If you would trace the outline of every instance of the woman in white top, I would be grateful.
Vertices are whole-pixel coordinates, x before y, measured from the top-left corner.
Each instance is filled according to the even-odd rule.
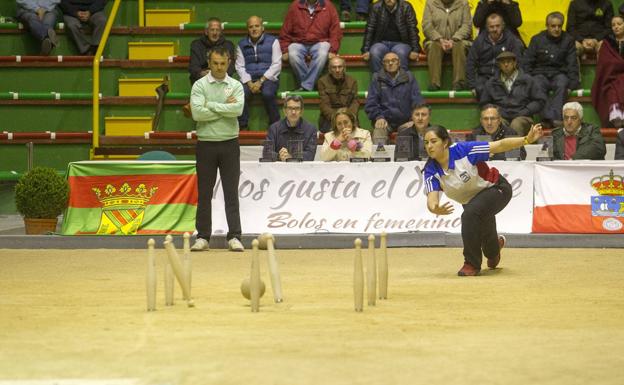
[[[474,276],[480,273],[483,254],[487,259],[487,266],[492,269],[496,268],[500,261],[500,249],[504,246],[505,238],[497,233],[495,215],[506,207],[512,196],[512,187],[497,169],[486,164],[491,154],[501,153],[537,141],[542,135],[542,124],[533,125],[526,137],[510,137],[491,142],[461,142],[452,144],[447,130],[439,126],[432,126],[427,129],[424,136],[424,145],[429,157],[424,167],[425,191],[429,211],[437,215],[447,215],[453,213],[453,207],[450,202],[440,204],[441,193],[463,205],[463,212],[461,218],[461,230],[463,245],[464,265],[458,272],[458,276]]]
[[[325,134],[320,156],[322,161],[347,161],[353,158],[370,158],[372,150],[372,142],[370,132],[355,126],[356,119],[354,115],[345,108],[340,108],[333,114],[331,125],[332,131]]]

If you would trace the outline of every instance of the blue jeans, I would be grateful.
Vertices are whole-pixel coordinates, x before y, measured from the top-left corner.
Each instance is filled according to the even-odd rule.
[[[356,13],[361,14],[368,14],[368,12],[370,0],[356,0]],[[340,3],[340,10],[343,11],[351,11],[351,1],[349,0],[341,0]]]
[[[57,14],[55,11],[45,13],[43,18],[41,21],[36,13],[22,9],[18,9],[16,17],[27,27],[33,37],[34,37],[40,42],[47,38],[49,29],[54,29],[56,24]]]
[[[327,61],[330,47],[330,42],[320,42],[312,45],[296,43],[291,43],[288,48],[289,63],[299,81],[302,88],[308,91],[313,90],[316,82]],[[310,62],[306,63],[306,56],[310,56]]]
[[[390,52],[397,54],[400,60],[400,67],[405,70],[408,71],[409,54],[411,51],[411,47],[405,43],[389,41],[382,41],[374,44],[370,47],[370,64],[372,72],[378,72],[383,67],[382,62],[384,56]]]
[[[269,125],[280,120],[279,110],[276,101],[276,95],[279,85],[279,81],[265,80],[261,87],[261,91],[259,95],[261,95],[264,106],[269,118]],[[240,127],[247,127],[249,120],[249,105],[253,97],[259,94],[252,94],[247,84],[243,84],[245,96],[245,101],[242,114],[238,119]]]

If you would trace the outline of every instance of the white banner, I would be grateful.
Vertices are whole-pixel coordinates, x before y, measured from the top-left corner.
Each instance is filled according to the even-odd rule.
[[[356,163],[336,162],[272,163],[242,162],[239,188],[240,210],[243,233],[255,233],[270,232],[276,234],[333,233],[361,233],[431,231],[439,231],[457,233],[461,231],[461,205],[454,202],[455,212],[448,216],[436,216],[427,211],[421,170],[425,162],[385,163]],[[505,162],[488,162],[508,178],[514,189],[513,197],[507,208],[497,216],[498,231],[508,233],[529,233],[531,229],[533,197],[533,162]],[[216,188],[213,203],[213,233],[220,234],[228,232],[224,212],[223,193],[219,183]]]

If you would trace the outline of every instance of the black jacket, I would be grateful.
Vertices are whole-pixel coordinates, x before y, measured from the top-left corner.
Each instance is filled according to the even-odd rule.
[[[488,134],[485,130],[481,125],[477,127],[472,130],[471,137],[466,139],[472,141],[476,140],[478,135],[490,135],[491,141],[495,141],[510,137],[517,137],[518,135],[516,131],[505,124],[501,124],[499,128],[496,132],[492,134]],[[498,153],[496,154],[490,155],[490,160],[506,160],[505,153]],[[520,148],[520,159],[525,160],[527,155],[524,146]]]
[[[568,89],[576,89],[580,86],[579,79],[579,69],[575,45],[575,41],[570,34],[563,32],[561,36],[556,39],[549,35],[545,30],[533,36],[523,58],[522,67],[525,72],[531,75],[544,75],[549,78],[561,73],[567,75],[569,80]]]
[[[473,18],[473,23],[475,27],[480,29],[480,32],[486,32],[486,21],[488,16],[493,13],[501,15],[505,23],[506,28],[510,29],[515,35],[519,37],[518,29],[522,24],[522,18],[518,2],[513,1],[509,4],[505,4],[499,1],[488,3],[487,0],[481,0],[476,7]]]
[[[229,76],[232,76],[235,70],[236,52],[234,44],[230,41],[221,36],[217,42],[213,43],[209,40],[207,36],[203,34],[203,36],[195,40],[191,44],[191,48],[189,65],[188,69],[190,74],[190,78],[191,84],[193,84],[202,77],[201,72],[208,68],[207,56],[207,52],[217,47],[225,47],[230,53],[230,63],[227,72]]]
[[[420,52],[421,48],[419,42],[419,34],[417,18],[412,5],[404,0],[398,0],[397,4],[397,8],[394,14],[401,38],[401,42],[408,44],[413,52]],[[363,45],[361,51],[364,53],[368,52],[373,44],[381,41],[384,32],[384,28],[392,14],[388,11],[382,0],[372,5],[365,31]]]
[[[594,38],[598,40],[603,40],[611,31],[611,19],[614,15],[613,7],[611,1],[607,0],[572,0],[569,6],[568,10],[566,31],[571,34],[576,41],[581,41],[586,38]]]
[[[492,43],[487,33],[481,34],[477,37],[469,50],[466,65],[466,76],[470,89],[477,89],[479,94],[483,85],[478,83],[478,78],[489,78],[495,75],[497,71],[496,60],[496,56],[504,51],[512,51],[520,61],[524,47],[521,41],[512,33],[508,30],[504,30],[501,39],[495,43]]]
[[[106,4],[106,0],[61,0],[60,7],[64,14],[75,16],[78,11],[88,11],[92,14],[103,10]]]
[[[606,147],[599,127],[589,123],[582,123],[581,128],[577,136],[577,146],[575,154],[572,157],[573,160],[589,159],[594,160],[604,160],[606,153]],[[553,156],[555,160],[563,160],[565,152],[565,135],[563,126],[552,130],[553,144]]]
[[[498,73],[487,81],[480,99],[480,105],[492,104],[497,105],[503,118],[510,120],[520,116],[524,116],[531,117],[535,114],[541,111],[546,101],[546,96],[536,85],[532,77],[519,70],[518,75],[513,84],[510,92],[508,92]]]
[[[615,155],[614,159],[617,160],[624,160],[624,129],[620,128],[617,133],[616,137],[615,150]]]

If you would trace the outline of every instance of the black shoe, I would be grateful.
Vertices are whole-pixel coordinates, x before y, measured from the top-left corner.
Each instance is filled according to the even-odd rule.
[[[433,91],[438,91],[442,88],[440,86],[435,84],[431,84],[428,88],[428,91],[435,92]]]
[[[458,91],[465,90],[467,87],[465,83],[466,82],[460,81],[453,84],[452,88],[454,91]]]
[[[49,38],[45,38],[41,43],[40,55],[43,56],[48,56],[51,52],[54,47],[54,46],[50,39]]]
[[[614,128],[619,128],[624,126],[624,120],[619,118],[615,118],[609,122],[610,126]]]

